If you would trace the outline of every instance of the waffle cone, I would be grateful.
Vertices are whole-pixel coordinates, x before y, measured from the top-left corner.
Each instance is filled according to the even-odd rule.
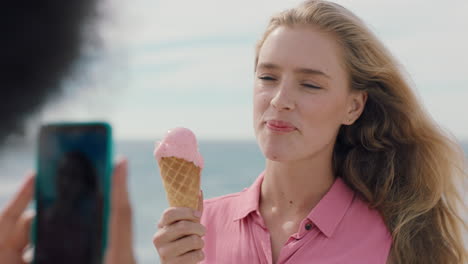
[[[168,201],[171,207],[188,207],[197,210],[198,208],[198,200],[200,188],[200,175],[201,169],[193,163],[176,157],[164,157],[159,160],[160,172],[166,192]]]

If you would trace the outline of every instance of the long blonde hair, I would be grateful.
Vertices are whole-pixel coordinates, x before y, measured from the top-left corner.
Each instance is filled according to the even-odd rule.
[[[348,72],[351,89],[367,91],[368,98],[364,111],[360,117],[352,126],[341,126],[335,145],[333,160],[335,174],[341,176],[345,182],[366,200],[372,208],[379,210],[392,234],[393,242],[390,257],[392,263],[456,264],[467,263],[468,257],[463,242],[462,231],[467,231],[468,227],[461,216],[463,210],[467,209],[460,194],[464,190],[466,174],[465,159],[462,150],[455,140],[436,125],[422,107],[391,54],[358,17],[340,5],[326,1],[310,0],[295,8],[284,11],[272,18],[266,31],[257,46],[255,66],[257,64],[259,51],[268,35],[279,26],[311,25],[336,37],[342,49],[343,62]]]

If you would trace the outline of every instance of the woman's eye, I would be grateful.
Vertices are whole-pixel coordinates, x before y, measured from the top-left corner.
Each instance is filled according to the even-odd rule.
[[[268,76],[259,76],[258,78],[265,81],[272,81],[277,80],[275,78]]]
[[[321,89],[321,87],[315,85],[304,83],[302,85],[307,88],[314,89]]]

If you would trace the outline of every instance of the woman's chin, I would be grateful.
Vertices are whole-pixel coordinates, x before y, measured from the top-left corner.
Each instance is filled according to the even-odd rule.
[[[284,162],[288,161],[280,156],[274,155],[270,156],[266,156],[266,159],[271,161],[280,162]]]
[[[269,139],[265,140],[260,139],[258,142],[261,150],[264,156],[269,160],[281,162],[279,161],[285,161],[289,160],[292,153],[291,152],[291,142],[285,142],[281,140],[273,140]]]
[[[273,148],[264,148],[266,149],[262,149],[262,151],[266,159],[273,161],[280,162],[285,162],[291,160],[291,156],[289,152],[285,149],[277,148],[271,149]]]

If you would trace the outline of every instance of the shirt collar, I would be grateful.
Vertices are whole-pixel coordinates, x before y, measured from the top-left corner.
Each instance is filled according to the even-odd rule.
[[[252,212],[258,211],[259,207],[259,202],[261,190],[261,185],[263,181],[264,176],[264,172],[262,172],[255,181],[250,187],[245,189],[238,197],[238,202],[237,211],[234,215],[234,221],[244,218]]]
[[[310,220],[328,237],[332,236],[336,228],[343,218],[351,204],[354,197],[354,191],[346,185],[341,177],[337,177],[331,188],[319,202],[311,211],[307,217]]]
[[[343,218],[351,203],[354,197],[354,191],[349,188],[340,177],[337,177],[329,190],[322,198],[319,202],[311,211],[308,215],[307,218],[314,223],[317,228],[328,237],[332,236],[336,228]],[[264,172],[262,172],[252,185],[241,193],[238,197],[238,202],[237,211],[234,215],[234,221],[244,218],[252,212],[258,211],[261,186],[264,176]]]

